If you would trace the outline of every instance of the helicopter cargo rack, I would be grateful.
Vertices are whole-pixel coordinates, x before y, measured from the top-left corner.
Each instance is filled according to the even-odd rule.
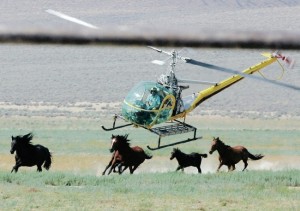
[[[194,127],[184,122],[179,121],[177,120],[173,120],[177,123],[174,123],[170,125],[162,126],[149,129],[149,131],[150,131],[158,135],[159,136],[158,143],[157,147],[153,148],[149,146],[146,147],[151,150],[155,150],[167,147],[172,146],[179,144],[190,142],[199,139],[203,138],[201,137],[196,137],[197,128]],[[185,140],[169,144],[163,145],[161,145],[161,137],[169,136],[174,135],[186,133],[188,133],[189,132],[193,132],[193,137]]]
[[[167,125],[153,128],[149,128],[141,126],[139,126],[159,136],[157,147],[153,147],[147,146],[148,149],[154,151],[152,150],[157,150],[163,148],[189,142],[199,139],[203,138],[201,137],[197,137],[196,138],[197,128],[186,123],[176,120],[172,120],[175,122],[170,122],[170,125]],[[172,143],[164,145],[161,145],[161,138],[163,137],[180,134],[189,133],[189,132],[193,132],[193,137],[185,140]],[[119,118],[125,121],[127,120],[121,115],[114,114],[114,120],[113,125],[111,128],[107,128],[103,126],[102,125],[102,129],[106,131],[110,131],[133,125],[135,125],[132,123],[126,124],[118,126],[116,126],[116,120]]]

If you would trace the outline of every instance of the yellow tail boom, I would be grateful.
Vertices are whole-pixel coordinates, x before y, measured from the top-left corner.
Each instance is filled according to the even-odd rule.
[[[199,93],[189,108],[185,111],[184,112],[172,117],[172,119],[182,118],[186,116],[186,114],[190,112],[194,109],[200,104],[211,97],[227,88],[243,79],[245,77],[244,76],[237,74],[236,74],[206,89],[205,89]],[[250,67],[242,72],[244,74],[252,74],[273,63],[278,59],[270,53],[263,53],[262,55],[267,57],[269,58],[263,61],[262,62]]]

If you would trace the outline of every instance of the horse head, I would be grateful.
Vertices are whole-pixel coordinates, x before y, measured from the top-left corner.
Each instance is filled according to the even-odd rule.
[[[17,137],[11,136],[11,140],[12,138],[10,153],[13,154],[14,154],[15,151],[17,146]]]
[[[112,134],[111,141],[111,148],[109,149],[111,153],[114,152],[115,148],[114,150],[114,146],[116,141],[116,136]]]
[[[211,148],[209,152],[211,154],[216,150],[218,149],[218,145],[220,142],[220,141],[219,137],[215,138],[214,136],[213,138],[213,142],[212,140]]]
[[[177,155],[180,150],[177,148],[173,148],[173,152],[172,150],[170,160],[174,159]]]
[[[125,147],[129,147],[129,140],[127,139],[128,135],[129,134],[127,134],[123,136],[117,135],[118,136],[112,135],[111,140],[111,145],[110,152],[112,152],[116,151],[125,146]]]
[[[28,134],[22,136],[18,136],[14,137],[15,136],[11,136],[12,141],[11,144],[11,148],[10,153],[12,154],[16,151],[18,146],[21,145],[31,144],[31,141],[33,137],[33,134],[32,133],[28,133]]]

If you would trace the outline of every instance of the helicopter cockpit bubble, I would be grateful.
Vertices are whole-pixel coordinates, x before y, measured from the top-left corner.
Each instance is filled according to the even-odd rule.
[[[145,127],[150,128],[155,124],[158,124],[167,121],[171,116],[173,112],[175,105],[175,98],[173,94],[170,90],[158,83],[154,82],[141,82],[134,87],[133,87],[126,97],[123,103],[122,110],[122,116],[127,120],[137,125]]]

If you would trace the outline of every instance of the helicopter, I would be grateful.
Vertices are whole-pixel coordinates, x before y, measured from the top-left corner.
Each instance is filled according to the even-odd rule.
[[[170,68],[167,74],[163,74],[155,81],[143,81],[134,86],[128,93],[123,102],[121,114],[115,114],[113,118],[113,126],[109,128],[102,126],[102,130],[109,131],[129,126],[141,127],[159,136],[157,147],[146,146],[149,150],[155,150],[200,139],[203,137],[197,137],[197,128],[185,122],[186,116],[203,102],[218,93],[228,88],[232,85],[242,80],[243,78],[248,77],[280,59],[289,65],[290,69],[294,64],[294,60],[281,54],[280,52],[268,53],[261,54],[268,58],[263,61],[252,66],[241,72],[236,71],[206,63],[189,58],[180,56],[178,52],[174,50],[170,52],[159,49],[152,46],[147,46],[157,52],[167,54],[171,60],[170,64]],[[234,75],[220,82],[215,82],[181,79],[176,76],[176,64],[179,59],[186,63],[207,68],[233,73]],[[189,132],[193,132],[193,136],[185,140],[169,144],[161,145],[161,138],[164,137]],[[209,85],[211,86],[197,93],[182,97],[182,91],[190,87],[179,83],[195,83]],[[153,106],[148,103],[153,94],[156,96],[156,105]],[[130,123],[116,126],[117,119],[121,119]],[[162,65],[164,61],[154,60],[151,63]],[[154,127],[159,124],[167,122],[172,124]],[[279,85],[287,86],[290,88],[299,88],[279,83]],[[278,82],[267,80],[269,82],[278,84]],[[181,122],[179,119],[183,119]]]
[[[162,74],[157,81],[142,81],[132,88],[124,99],[122,107],[121,114],[114,114],[112,127],[108,128],[104,126],[101,126],[103,130],[110,131],[130,126],[139,127],[143,128],[159,136],[157,147],[146,146],[149,150],[155,150],[200,139],[203,137],[197,137],[197,128],[185,122],[187,115],[202,103],[216,94],[228,88],[232,85],[247,77],[265,81],[271,83],[293,89],[300,90],[299,87],[266,79],[260,71],[262,69],[279,60],[283,60],[291,69],[294,64],[294,60],[289,57],[283,55],[277,51],[273,53],[263,53],[262,55],[268,58],[265,60],[248,68],[241,72],[198,61],[187,57],[183,57],[175,50],[170,52],[159,49],[152,46],[147,46],[151,49],[169,56],[170,61],[170,68],[167,74]],[[233,74],[234,75],[219,82],[213,82],[193,80],[181,79],[176,76],[176,64],[179,59],[185,63]],[[49,9],[46,12],[57,17],[79,24],[94,30],[100,28],[78,19],[56,11]],[[183,85],[180,83],[195,83],[209,85],[209,87],[197,93],[182,97],[182,91],[190,87],[187,85]],[[193,136],[184,140],[168,144],[161,145],[161,138],[167,136],[180,134],[193,132]],[[116,123],[119,118],[127,123],[116,126]],[[164,61],[155,60],[151,62],[160,65],[164,64]],[[258,72],[264,77],[262,78],[251,74]],[[163,126],[156,126],[163,123],[171,123]],[[151,106],[151,101],[156,102],[155,106]],[[155,100],[151,99],[152,95],[156,95]],[[283,70],[283,66],[278,62]]]

